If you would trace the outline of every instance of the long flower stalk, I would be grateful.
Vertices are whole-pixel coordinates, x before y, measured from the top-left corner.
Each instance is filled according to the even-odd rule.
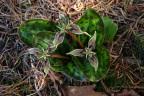
[[[68,31],[67,31],[69,35],[76,39],[80,45],[83,49],[85,48],[81,41],[74,35],[70,32]]]

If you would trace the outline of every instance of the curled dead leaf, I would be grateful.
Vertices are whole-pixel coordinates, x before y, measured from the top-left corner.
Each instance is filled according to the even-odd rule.
[[[109,96],[105,94],[106,93],[98,92],[96,92],[92,89],[96,86],[93,85],[91,86],[65,86],[61,87],[63,88],[63,92],[67,95],[65,96]]]
[[[134,91],[132,90],[129,91],[126,89],[125,88],[122,92],[117,94],[116,96],[141,96],[139,95]]]

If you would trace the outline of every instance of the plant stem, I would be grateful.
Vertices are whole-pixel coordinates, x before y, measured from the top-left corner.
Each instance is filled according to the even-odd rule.
[[[76,39],[80,45],[83,49],[85,48],[81,41],[74,35],[70,32],[68,31],[67,31],[69,35]]]
[[[51,54],[47,54],[51,56],[49,57],[53,57],[66,59],[71,59],[68,57],[59,55]]]

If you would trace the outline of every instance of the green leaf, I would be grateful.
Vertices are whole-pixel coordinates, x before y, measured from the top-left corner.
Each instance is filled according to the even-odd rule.
[[[55,65],[60,65],[66,64],[63,62],[67,61],[67,59],[57,58],[53,57],[49,57],[50,65],[51,65],[51,69],[55,71],[62,71],[62,70],[61,66],[57,66]],[[66,56],[66,53],[69,52],[69,46],[67,45],[67,41],[65,40],[64,39],[63,43],[59,44],[59,45],[55,51],[53,51],[53,54],[57,55]],[[65,50],[64,48],[65,45]],[[68,57],[68,56],[67,55],[67,57]],[[57,64],[58,63],[60,64]],[[61,64],[61,63],[62,63],[63,64]]]
[[[86,81],[86,79],[84,75],[83,74],[75,64],[72,60],[70,56],[69,58],[71,59],[65,59],[52,57],[48,57],[50,62],[50,69],[55,71],[64,73],[65,75],[73,79],[77,80]],[[71,50],[70,49],[68,44],[66,40],[66,39],[62,42],[64,43],[61,43],[53,53],[54,54],[64,56],[66,56],[69,57],[65,54],[67,53]]]
[[[42,47],[46,50],[48,46],[52,46],[53,45],[53,41],[55,37],[55,32],[48,31],[44,31],[42,32],[36,33],[33,37],[33,47],[39,48],[41,51],[42,48],[40,47]]]
[[[112,20],[107,17],[103,17],[102,19],[104,23],[106,32],[106,35],[105,40],[110,41],[113,39],[118,29],[118,25],[112,21]]]
[[[105,28],[106,28],[113,22],[111,18],[110,20],[108,17],[103,17],[102,19],[104,23]]]
[[[18,28],[18,34],[21,40],[26,44],[31,47],[33,47],[33,41],[32,38],[33,40],[33,35],[41,31],[50,31],[54,32],[56,29],[56,28],[52,22],[47,20],[41,19],[34,19],[26,21],[25,22],[21,24]]]
[[[84,75],[80,70],[75,64],[72,60],[71,62],[69,62],[65,65],[63,67],[63,73],[69,77],[73,79],[83,81],[87,81],[86,77]]]
[[[85,13],[81,18],[76,24],[80,27],[83,32],[86,32],[92,36],[93,36],[93,35],[95,31],[97,32],[96,41],[96,46],[100,46],[100,45],[104,39],[105,30],[103,21],[102,20],[98,13],[93,9],[89,7],[86,11]],[[78,35],[77,36],[81,41],[84,45],[85,47],[87,43],[88,45],[88,42],[90,38],[90,37],[85,35],[85,34],[80,35],[82,36]]]
[[[50,68],[55,71],[60,72],[61,72],[65,75],[73,79],[83,81],[87,81],[87,80],[84,75],[80,70],[75,64],[73,61],[67,61],[66,63],[66,60],[62,60],[64,61],[59,62],[60,64],[56,64],[58,65],[60,66],[55,66],[55,63],[53,66],[52,63],[53,65],[52,61],[51,64]],[[51,58],[49,59],[50,61],[59,60],[57,58]],[[61,65],[62,62],[64,63],[62,64]],[[57,62],[55,62],[57,63],[59,63]]]
[[[95,69],[86,58],[87,57],[80,57],[72,56],[73,59],[75,63],[79,68],[86,78],[90,81],[97,81],[101,79],[105,76],[108,71],[110,66],[110,62],[109,53],[108,53],[106,48],[104,46],[100,46],[96,49],[95,53],[96,51],[96,55],[93,55],[97,58],[98,62],[98,67],[96,71]]]

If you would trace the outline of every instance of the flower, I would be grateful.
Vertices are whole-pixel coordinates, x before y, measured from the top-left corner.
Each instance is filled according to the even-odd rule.
[[[54,46],[56,46],[56,47],[63,42],[65,35],[65,33],[68,33],[67,31],[71,32],[69,33],[79,34],[85,34],[91,37],[87,32],[83,32],[78,25],[74,24],[69,24],[69,20],[68,17],[63,16],[65,15],[59,14],[58,26],[57,26],[60,30],[60,31],[56,33],[55,38],[53,42]]]
[[[87,58],[91,64],[95,69],[95,72],[97,70],[98,66],[98,61],[96,57],[94,56],[96,53],[92,51],[94,50],[96,45],[95,46],[96,36],[96,30],[93,36],[89,41],[88,43],[88,47],[86,47],[83,49],[76,49],[68,53],[67,54],[67,55],[72,54],[70,55],[81,57],[86,56],[86,60]]]
[[[49,70],[50,63],[48,58],[46,57],[51,57],[51,56],[50,52],[51,54],[55,49],[56,48],[52,48],[48,46],[46,50],[45,51],[43,47],[40,47],[43,49],[41,50],[37,48],[32,48],[28,49],[28,53],[34,55],[35,56],[40,60],[41,60],[42,63],[45,64],[45,68],[44,71],[46,74],[46,76]]]

